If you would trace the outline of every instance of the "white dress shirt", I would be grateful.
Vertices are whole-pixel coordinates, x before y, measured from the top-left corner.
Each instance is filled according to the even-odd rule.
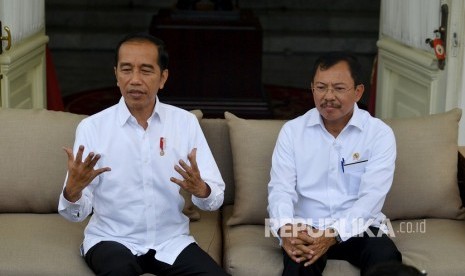
[[[386,232],[385,216],[381,211],[387,194],[391,186],[395,167],[396,149],[395,138],[391,128],[380,120],[372,117],[369,113],[358,108],[355,103],[353,116],[336,139],[326,130],[320,114],[316,108],[297,118],[286,123],[280,132],[272,159],[271,179],[268,188],[269,193],[268,204],[272,232],[276,235],[279,228],[287,223],[303,222],[319,229],[335,228],[343,241],[362,233],[370,226],[375,226]]]
[[[62,193],[59,202],[59,213],[71,221],[82,221],[93,212],[84,234],[83,250],[85,254],[93,245],[101,241],[110,240],[123,244],[135,255],[143,255],[150,249],[156,250],[155,258],[171,265],[183,249],[195,240],[189,233],[189,220],[182,212],[184,201],[178,185],[170,181],[170,177],[182,178],[173,168],[181,159],[188,163],[187,155],[193,148],[197,148],[197,163],[203,180],[210,186],[211,192],[208,198],[203,199],[192,196],[193,204],[204,210],[216,210],[223,204],[225,185],[196,117],[190,112],[162,103],[157,99],[153,114],[148,120],[148,126],[145,131],[130,113],[122,97],[119,103],[82,121],[77,128],[74,150],[75,155],[80,144],[85,146],[83,160],[90,151],[102,155],[95,168],[110,167],[111,171],[105,172],[98,177],[87,187],[83,190],[82,197],[75,203],[67,202]],[[160,143],[160,138],[164,138],[164,143]]]

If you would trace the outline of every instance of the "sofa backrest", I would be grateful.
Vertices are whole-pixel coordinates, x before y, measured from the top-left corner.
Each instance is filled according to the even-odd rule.
[[[58,199],[63,185],[67,168],[66,155],[62,147],[73,147],[76,125],[86,116],[62,112],[44,110],[0,109],[0,213],[16,212],[39,213],[46,213],[57,212]]]
[[[455,109],[445,113],[409,119],[384,120],[393,130],[396,137],[397,151],[396,170],[392,187],[387,197],[383,210],[389,219],[421,218],[425,217],[465,219],[465,209],[462,204],[457,183],[458,123],[461,117],[461,109]],[[226,113],[226,119],[202,119],[201,124],[208,141],[222,173],[226,184],[225,204],[234,203],[233,213],[227,225],[246,224],[263,224],[268,215],[266,210],[267,192],[267,187],[271,165],[269,160],[279,131],[284,121],[262,120],[245,120]],[[241,181],[243,175],[249,176],[247,182]],[[250,170],[254,171],[253,177],[243,170]],[[239,156],[242,160],[233,160]],[[263,153],[263,148],[270,152]],[[235,166],[236,163],[241,163],[241,166]],[[244,155],[247,165],[243,160]]]
[[[211,119],[203,118],[200,122],[202,129],[219,168],[226,186],[225,191],[224,205],[229,205],[234,203],[234,178],[233,169],[231,148],[229,134],[229,129],[225,119]]]

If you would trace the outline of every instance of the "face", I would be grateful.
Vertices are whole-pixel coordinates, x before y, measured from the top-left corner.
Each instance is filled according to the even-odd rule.
[[[316,107],[321,115],[326,126],[332,125],[340,128],[341,129],[346,125],[352,116],[353,113],[354,103],[358,102],[363,94],[364,86],[360,84],[356,86],[350,72],[349,66],[346,61],[342,61],[325,70],[318,69],[312,83],[314,100]],[[317,92],[317,90],[325,90],[325,88],[330,88],[325,92]]]
[[[156,97],[158,90],[163,88],[168,76],[168,69],[162,72],[158,64],[158,51],[157,46],[149,42],[143,41],[130,41],[122,44],[119,50],[117,67],[115,67],[115,73],[118,85],[122,95],[129,110],[133,113],[143,114],[147,116],[151,116],[156,101]]]

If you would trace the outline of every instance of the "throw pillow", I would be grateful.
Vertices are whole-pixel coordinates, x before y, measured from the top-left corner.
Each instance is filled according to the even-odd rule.
[[[260,225],[264,224],[264,219],[268,217],[267,208],[267,200],[268,194],[267,187],[270,179],[271,159],[274,147],[280,130],[285,122],[284,120],[260,120],[242,119],[226,111],[225,116],[229,129],[231,144],[235,185],[235,196],[233,212],[227,223],[228,225],[251,224],[256,224]]]
[[[455,109],[445,113],[406,119],[392,119],[384,121],[393,129],[396,138],[397,148],[397,158],[393,184],[384,204],[383,212],[390,219],[402,219],[432,217],[437,218],[464,218],[465,211],[462,205],[457,184],[458,132],[458,123],[461,117],[461,109]]]

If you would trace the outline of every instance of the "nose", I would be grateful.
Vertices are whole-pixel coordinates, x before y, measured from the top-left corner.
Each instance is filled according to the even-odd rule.
[[[140,84],[141,82],[140,72],[136,70],[132,73],[130,81],[132,85],[133,84]]]
[[[327,99],[335,99],[335,92],[333,88],[327,88],[327,90],[324,94],[324,98]]]

